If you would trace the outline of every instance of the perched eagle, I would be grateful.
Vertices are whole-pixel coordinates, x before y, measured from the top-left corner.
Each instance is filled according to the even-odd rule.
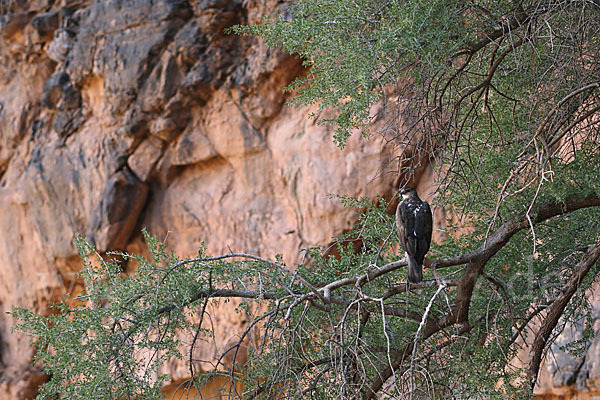
[[[403,200],[399,204],[396,211],[396,221],[400,242],[405,253],[408,265],[408,282],[415,283],[422,281],[422,268],[424,257],[430,247],[433,223],[431,210],[429,204],[419,198],[415,189],[411,187],[406,187],[400,191]]]

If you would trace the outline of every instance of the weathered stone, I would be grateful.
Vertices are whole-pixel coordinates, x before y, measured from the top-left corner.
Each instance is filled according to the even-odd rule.
[[[37,15],[32,19],[30,23],[33,28],[37,33],[39,41],[49,41],[53,36],[54,31],[59,27],[60,23],[60,10],[51,10],[51,11],[43,13]]]
[[[222,83],[218,81],[215,75],[217,72],[211,66],[210,57],[204,55],[192,68],[189,73],[185,77],[181,87],[182,93],[192,100],[200,104],[206,103],[213,93]]]
[[[236,9],[239,4],[234,1],[221,2],[223,3],[213,2],[212,7],[204,7],[200,10],[197,6],[195,13],[198,17],[199,23],[203,30],[208,36],[212,40],[224,35],[224,29],[233,25],[239,22],[239,13]]]
[[[168,239],[166,243],[181,256],[195,254],[203,241],[216,253],[234,249],[270,256],[280,252],[292,264],[302,248],[326,242],[352,225],[354,212],[329,199],[328,193],[389,195],[393,185],[382,179],[365,187],[382,164],[381,143],[354,140],[343,153],[331,143],[331,131],[305,120],[308,109],[281,109],[286,98],[279,88],[292,80],[299,71],[293,58],[257,45],[257,41],[223,34],[224,25],[244,19],[243,2],[192,2],[194,16],[172,2],[112,1],[77,4],[70,19],[79,27],[69,27],[70,43],[58,27],[52,41],[38,57],[50,56],[54,61],[29,66],[31,77],[22,75],[27,69],[9,53],[1,62],[13,62],[12,73],[0,77],[0,102],[6,104],[0,117],[8,121],[23,120],[21,136],[13,136],[2,182],[10,188],[0,192],[0,203],[11,215],[0,215],[0,226],[11,225],[0,238],[0,262],[12,268],[3,275],[4,282],[25,281],[29,290],[17,290],[5,282],[0,299],[7,309],[15,304],[44,307],[54,290],[65,293],[65,281],[39,279],[36,271],[47,271],[48,276],[68,276],[78,267],[71,238],[86,231],[101,251],[124,246],[130,251],[144,251],[136,227],[147,226],[152,234]],[[246,325],[228,305],[212,311],[217,328],[214,345],[198,345],[197,358],[212,360]],[[9,358],[15,361],[5,370],[15,383],[32,356],[26,338],[4,334],[11,323],[0,324],[0,336],[8,338],[6,348],[15,349]],[[173,361],[160,370],[182,380],[189,374],[184,363]],[[27,101],[16,103],[5,91],[22,92],[28,84]],[[20,389],[13,383],[0,386],[13,395]],[[145,187],[142,181],[153,189],[144,206]],[[64,41],[55,57],[53,49],[59,38]],[[45,256],[34,257],[25,247]],[[73,126],[74,115],[84,118]],[[265,8],[273,12],[275,2]],[[9,142],[4,132],[0,139]]]
[[[85,115],[79,110],[69,110],[67,111],[59,111],[56,115],[52,126],[55,132],[57,132],[60,136],[64,138],[69,136],[81,128],[85,121]]]
[[[145,205],[148,189],[147,185],[138,180],[128,169],[124,168],[113,175],[108,181],[100,202],[96,208],[92,217],[90,229],[87,235],[87,240],[96,246],[98,250],[103,252],[113,249],[124,249],[138,219],[140,213]]]
[[[68,30],[64,29],[57,29],[54,33],[54,37],[46,49],[46,53],[50,59],[58,63],[61,63],[65,61],[68,53],[72,46],[72,35]]]
[[[29,12],[18,12],[16,13],[9,13],[4,15],[0,15],[0,33],[3,37],[6,40],[16,33],[23,30],[29,22],[35,13]]]
[[[46,107],[52,109],[70,110],[79,108],[81,105],[81,93],[75,89],[72,84],[69,75],[64,72],[58,72],[49,78],[45,83],[43,88],[44,92],[42,96],[42,104]]]
[[[153,170],[156,163],[163,153],[164,142],[156,138],[151,137],[140,144],[132,155],[128,158],[128,164],[132,172],[142,181],[147,182]]]
[[[188,70],[201,56],[207,49],[209,45],[209,40],[203,32],[198,20],[196,19],[191,19],[176,35],[172,47],[179,62],[181,62],[183,69]]]
[[[158,57],[169,43],[176,32],[185,24],[185,20],[191,16],[191,11],[184,1],[165,0],[153,2],[139,0],[133,1],[122,1],[113,0],[104,2],[95,2],[88,7],[76,11],[72,16],[80,28],[66,61],[67,71],[77,83],[93,73],[104,77],[107,101],[110,106],[112,115],[123,115],[135,100],[140,89],[154,68]]]
[[[238,3],[236,4],[242,3],[238,0],[231,1],[229,0],[195,0],[191,2],[194,13],[197,16],[201,15],[207,12],[207,10],[213,10],[226,9],[231,6],[232,3]]]
[[[119,132],[119,136],[127,136],[139,138],[144,136],[150,132],[148,126],[152,121],[148,121],[149,115],[141,111],[138,107],[131,107],[125,114],[123,119],[120,124]]]
[[[170,141],[174,139],[178,133],[177,126],[171,118],[160,117],[153,121],[150,127],[150,133],[155,136],[161,139],[166,141]]]
[[[142,110],[145,112],[151,112],[159,110],[175,93],[180,83],[183,78],[183,74],[178,65],[174,57],[170,52],[166,52],[160,60],[160,64],[155,67],[151,73],[143,89]]]
[[[208,161],[218,155],[210,141],[200,129],[191,129],[182,134],[173,149],[171,161],[173,165],[180,166],[188,165],[204,161]]]

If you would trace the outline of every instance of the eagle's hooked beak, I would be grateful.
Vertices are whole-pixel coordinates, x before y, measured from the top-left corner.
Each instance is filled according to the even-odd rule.
[[[405,199],[411,196],[412,193],[415,192],[415,189],[409,186],[406,186],[400,190],[400,193],[403,199]]]

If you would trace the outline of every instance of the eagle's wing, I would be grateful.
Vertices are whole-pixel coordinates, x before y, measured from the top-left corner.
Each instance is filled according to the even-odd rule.
[[[417,250],[417,241],[414,234],[415,226],[415,216],[409,205],[402,201],[397,208],[396,217],[396,223],[398,231],[399,239],[403,249],[410,255],[414,255]]]
[[[432,213],[429,205],[427,202],[423,201],[414,214],[414,234],[418,241],[418,253],[422,254],[421,258],[427,253],[430,247],[433,226]]]

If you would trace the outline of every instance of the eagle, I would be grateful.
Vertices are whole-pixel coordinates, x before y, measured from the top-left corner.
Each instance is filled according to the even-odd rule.
[[[425,254],[429,251],[432,234],[433,219],[430,207],[428,203],[420,199],[415,189],[408,186],[401,189],[402,200],[399,204],[396,211],[396,223],[400,242],[405,253],[408,266],[408,281],[411,283],[419,283],[422,279],[422,267]]]

